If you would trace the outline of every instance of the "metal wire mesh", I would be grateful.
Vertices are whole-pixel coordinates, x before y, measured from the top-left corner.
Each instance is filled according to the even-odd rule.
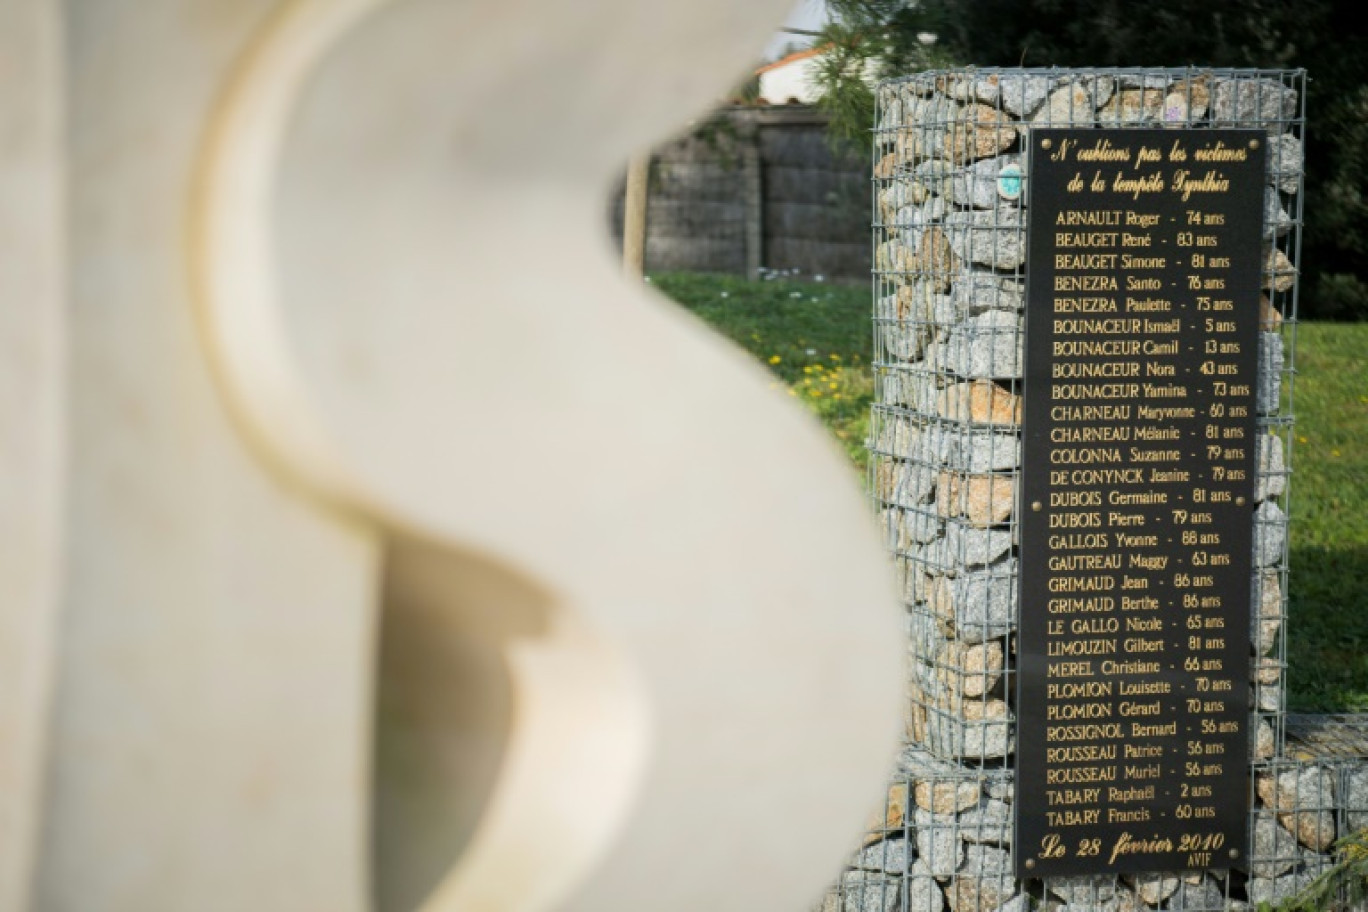
[[[1072,910],[1227,909],[1291,894],[1329,863],[1326,814],[1343,833],[1366,803],[1345,784],[1349,772],[1324,762],[1282,759],[1292,383],[1300,249],[1305,75],[1302,71],[1210,69],[984,69],[931,71],[879,85],[873,147],[874,351],[876,394],[870,429],[870,487],[895,564],[907,612],[909,655],[907,749],[881,815],[820,909],[835,912],[1016,912],[1043,904]],[[1242,871],[1213,866],[1197,873],[1016,881],[1011,867],[1018,522],[1021,403],[1030,132],[1037,127],[1156,128],[1199,129],[1210,127],[1262,128],[1269,133],[1259,363],[1251,629],[1251,855]]]
[[[1011,873],[1013,783],[1010,770],[973,769],[940,759],[918,747],[905,749],[884,801],[839,880],[816,907],[823,912],[936,912],[969,910],[1023,912],[1033,909],[1147,912],[1151,909],[1233,911],[1266,901],[1276,903],[1297,893],[1335,863],[1334,840],[1368,826],[1368,766],[1360,760],[1312,758],[1271,760],[1261,764],[1251,780],[1250,855],[1238,868],[1224,867],[1216,856],[1209,870],[1015,880]]]

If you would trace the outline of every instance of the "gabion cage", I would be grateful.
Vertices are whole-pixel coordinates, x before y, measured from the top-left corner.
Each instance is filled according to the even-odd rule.
[[[928,72],[879,84],[873,146],[874,348],[876,395],[870,429],[870,487],[896,568],[907,614],[909,669],[905,751],[884,808],[821,909],[830,912],[1020,912],[1039,905],[1075,910],[1230,909],[1292,895],[1329,865],[1332,838],[1368,822],[1368,780],[1352,789],[1359,759],[1284,756],[1285,620],[1292,383],[1302,216],[1304,71],[1210,69],[983,69]],[[1241,869],[1135,876],[1015,880],[1011,863],[1019,488],[1030,132],[1037,127],[1259,128],[1269,136],[1260,330],[1251,629],[1251,854]]]

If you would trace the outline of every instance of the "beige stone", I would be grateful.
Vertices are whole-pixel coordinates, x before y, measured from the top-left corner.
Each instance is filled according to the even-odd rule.
[[[901,615],[858,486],[815,422],[773,391],[746,358],[616,269],[599,230],[606,190],[629,157],[710,105],[783,15],[787,2],[410,3],[381,0],[148,0],[119,8],[87,0],[0,3],[0,228],[7,265],[0,272],[0,501],[0,910],[339,912],[802,908],[846,855],[895,746],[902,685]],[[545,468],[547,440],[555,440],[557,484],[528,485]],[[754,876],[774,863],[773,832],[785,832],[782,878]]]
[[[943,292],[949,288],[953,277],[958,271],[958,262],[944,233],[939,227],[932,227],[922,233],[918,248],[909,268],[918,272],[936,292]]]
[[[1258,719],[1255,725],[1254,744],[1254,755],[1257,760],[1269,759],[1274,756],[1276,745],[1275,736],[1272,728],[1264,719]]]
[[[1281,327],[1283,320],[1281,312],[1273,306],[1269,298],[1265,294],[1260,301],[1260,327],[1262,331],[1277,332]]]
[[[1261,269],[1263,288],[1271,288],[1279,292],[1288,290],[1295,284],[1296,276],[1296,270],[1286,254],[1281,250],[1275,247],[1267,249]]]
[[[1012,875],[1009,853],[996,847],[976,844],[969,846],[961,873],[956,875],[946,891],[948,901],[953,912],[995,912],[1016,894],[1016,882]]]
[[[1014,484],[1010,477],[991,475],[963,475],[959,473],[943,472],[938,475],[936,509],[941,517],[965,516],[973,526],[985,527],[1005,522],[1011,514],[1013,508]]]
[[[1271,659],[1256,659],[1253,663],[1252,677],[1261,684],[1277,684],[1281,678],[1282,670],[1281,664]]]
[[[1180,878],[1174,875],[1166,874],[1141,874],[1139,875],[1128,875],[1124,878],[1142,901],[1152,906],[1156,906],[1176,892],[1180,883]]]
[[[941,680],[966,697],[978,697],[988,692],[996,685],[1002,674],[1004,654],[1001,640],[992,640],[983,643],[969,644],[951,641],[937,658],[941,664]]]
[[[1256,655],[1265,655],[1271,651],[1276,644],[1282,621],[1282,598],[1278,574],[1274,573],[1264,573],[1259,576],[1255,601],[1256,616],[1254,622],[1255,638],[1252,645]]]
[[[1276,812],[1279,822],[1294,834],[1301,843],[1316,851],[1325,851],[1335,841],[1336,831],[1334,816],[1334,776],[1328,769],[1310,764],[1281,771],[1276,774],[1261,774],[1256,779],[1256,792],[1265,805]]]
[[[915,784],[914,797],[917,806],[938,814],[953,814],[978,804],[982,791],[976,781],[919,781]]]
[[[893,238],[879,244],[876,249],[875,258],[876,265],[880,270],[894,274],[895,281],[902,283],[909,281],[911,277],[907,274],[918,269],[919,264],[916,255],[916,250],[900,238]]]
[[[953,384],[940,391],[937,398],[937,410],[941,417],[949,420],[998,425],[1016,425],[1020,423],[1021,409],[1021,398],[988,380],[976,380],[971,382]]]
[[[965,701],[963,705],[963,715],[966,720],[974,722],[995,722],[1008,720],[1010,714],[1006,703],[999,699],[989,699],[981,701]]]
[[[1030,122],[1035,127],[1047,127],[1092,126],[1096,120],[1092,93],[1087,84],[1080,82],[1070,82],[1051,91],[1043,107],[1031,117]]]
[[[1192,80],[1179,81],[1171,87],[1164,99],[1161,117],[1166,127],[1183,127],[1190,121],[1198,121],[1206,116],[1210,100],[1210,92],[1205,76]]]
[[[960,163],[990,156],[1005,150],[1016,141],[1016,133],[1013,121],[1002,112],[990,106],[976,103],[967,105],[958,113],[944,139],[944,155],[953,162]]]
[[[1123,89],[1112,96],[1099,111],[1098,120],[1103,126],[1128,125],[1147,122],[1157,121],[1162,117],[1164,105],[1164,92],[1157,89]]]

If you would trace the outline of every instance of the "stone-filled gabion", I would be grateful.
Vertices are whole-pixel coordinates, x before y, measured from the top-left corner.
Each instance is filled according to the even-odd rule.
[[[983,912],[1179,909],[1230,910],[1292,892],[1328,863],[1327,795],[1315,770],[1270,767],[1281,750],[1287,533],[1291,353],[1282,336],[1295,319],[1301,205],[1303,72],[1191,69],[931,71],[879,85],[873,163],[876,400],[871,419],[871,488],[906,603],[909,652],[907,748],[876,825],[821,908],[825,912]],[[1267,131],[1269,152],[1258,383],[1250,665],[1252,782],[1254,857],[1245,870],[1018,882],[1012,878],[1011,847],[1018,558],[1017,522],[1030,131],[1040,127],[1252,127]],[[1368,797],[1368,773],[1359,788]]]
[[[909,740],[944,758],[979,765],[1008,762],[1013,748],[1012,679],[1017,580],[1015,502],[1020,456],[1019,434],[1029,161],[1025,136],[1036,126],[1256,127],[1268,131],[1270,164],[1265,192],[1268,235],[1258,364],[1254,568],[1250,687],[1258,716],[1254,741],[1260,758],[1273,756],[1282,706],[1282,627],[1286,548],[1287,416],[1282,407],[1284,374],[1290,370],[1282,339],[1284,316],[1294,315],[1296,238],[1300,228],[1298,197],[1302,156],[1297,73],[1193,70],[1036,71],[986,70],[929,73],[880,85],[874,168],[877,400],[872,420],[872,487],[896,562],[909,615],[910,673]]]
[[[1292,896],[1333,865],[1332,845],[1339,836],[1368,827],[1368,762],[1327,759],[1275,760],[1259,764],[1252,777],[1250,856],[1235,867],[1196,872],[1159,872],[1137,875],[1054,878],[1018,881],[1011,874],[1012,809],[1014,794],[1010,769],[970,769],[912,745],[902,752],[884,804],[869,825],[865,841],[850,857],[846,871],[818,907],[819,912],[976,912],[1046,910],[1050,912],[1150,912],[1154,910],[1243,910]]]

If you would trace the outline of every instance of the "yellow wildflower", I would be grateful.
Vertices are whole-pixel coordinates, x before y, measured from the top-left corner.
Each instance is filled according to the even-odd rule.
[[[768,363],[772,365],[776,365],[780,363],[781,359],[781,355],[775,354],[768,359]]]

